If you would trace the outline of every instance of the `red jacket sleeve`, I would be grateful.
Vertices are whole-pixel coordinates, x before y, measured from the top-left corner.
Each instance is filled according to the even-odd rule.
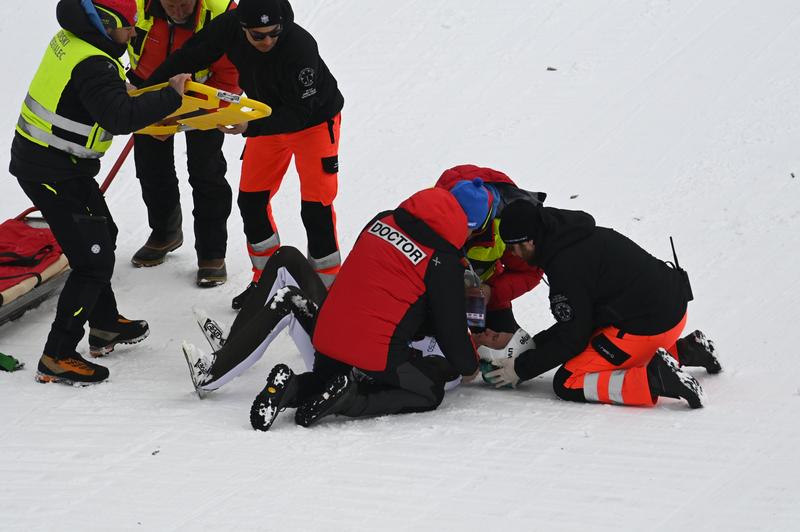
[[[224,55],[210,66],[211,77],[207,82],[207,84],[218,89],[237,94],[241,94],[242,90],[238,84],[238,71],[228,58],[227,55]]]
[[[507,251],[501,258],[502,271],[491,278],[486,283],[492,287],[491,297],[486,307],[492,310],[496,309],[509,308],[512,300],[535,288],[542,279],[543,273],[541,269],[529,265],[524,261]]]

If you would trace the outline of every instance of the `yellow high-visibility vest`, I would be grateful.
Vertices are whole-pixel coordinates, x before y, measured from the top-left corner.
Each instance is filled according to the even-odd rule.
[[[125,72],[121,63],[110,55],[66,30],[61,29],[53,38],[31,83],[22,107],[16,128],[17,132],[29,140],[41,146],[55,148],[80,158],[95,159],[101,157],[110,147],[113,137],[97,123],[84,123],[56,114],[64,90],[71,78],[73,69],[85,59],[97,55],[109,58],[117,67],[121,80],[125,80]]]

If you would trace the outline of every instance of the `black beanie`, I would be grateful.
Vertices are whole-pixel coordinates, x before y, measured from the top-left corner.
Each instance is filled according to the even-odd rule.
[[[280,24],[285,24],[284,15],[282,4],[287,0],[239,0],[236,10],[239,22],[242,27],[247,28],[265,27]]]
[[[536,241],[537,220],[541,219],[538,212],[540,208],[528,201],[522,200],[517,200],[505,207],[502,212],[499,230],[501,238],[506,244],[513,244],[531,240]]]

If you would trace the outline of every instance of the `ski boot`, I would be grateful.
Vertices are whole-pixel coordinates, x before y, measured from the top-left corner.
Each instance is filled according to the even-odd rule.
[[[99,383],[107,379],[110,371],[105,367],[83,359],[77,352],[66,357],[58,358],[43,354],[39,360],[37,373],[35,377],[36,381],[43,383],[56,382],[76,386],[86,386]]]
[[[344,412],[352,403],[357,393],[357,385],[352,373],[336,376],[327,384],[324,392],[307,400],[297,408],[295,418],[296,423],[304,427],[309,427],[323,417],[330,415]]]
[[[268,431],[279,413],[289,407],[293,406],[296,400],[297,388],[295,374],[286,364],[278,364],[271,370],[264,388],[255,398],[250,409],[250,419],[253,429],[261,431]]]
[[[118,314],[115,324],[102,330],[91,326],[89,336],[90,355],[94,357],[101,357],[113,351],[116,344],[134,344],[140,342],[149,336],[149,326],[147,322],[143,320],[129,320]]]
[[[182,350],[190,371],[190,376],[197,395],[201,400],[211,392],[200,387],[209,382],[213,377],[210,372],[215,359],[215,354],[207,355],[198,348],[185,341],[182,344]]]
[[[680,339],[676,342],[678,358],[682,366],[697,367],[704,367],[709,374],[719,374],[722,370],[721,364],[715,354],[715,349],[714,342],[709,340],[701,331],[697,330],[683,338]]]
[[[192,308],[197,323],[214,353],[223,347],[227,339],[227,327],[221,323],[216,321],[209,317],[203,309]]]
[[[647,374],[651,392],[658,396],[686,399],[692,409],[701,408],[705,399],[703,390],[698,381],[693,377],[680,369],[676,360],[663,348],[659,348],[647,367]]]

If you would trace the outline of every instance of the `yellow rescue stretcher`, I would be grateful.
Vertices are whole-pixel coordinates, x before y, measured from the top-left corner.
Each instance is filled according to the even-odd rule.
[[[139,130],[135,133],[154,135],[168,135],[189,130],[204,130],[215,129],[218,125],[229,126],[239,124],[269,116],[272,109],[264,103],[189,80],[186,84],[181,107],[162,121]],[[133,91],[131,95],[137,95],[147,92],[159,90],[169,84],[164,83]]]

